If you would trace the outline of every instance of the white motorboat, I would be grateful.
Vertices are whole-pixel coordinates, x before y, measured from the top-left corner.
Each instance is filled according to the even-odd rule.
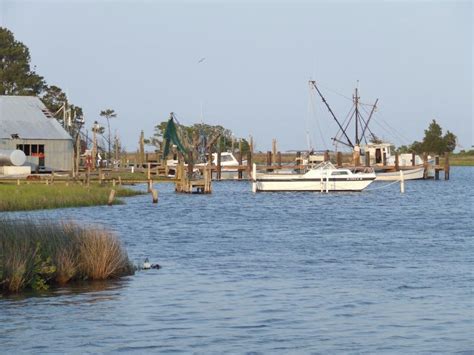
[[[375,180],[376,176],[372,169],[367,169],[366,172],[354,172],[349,169],[341,168],[336,168],[330,161],[324,162],[302,174],[277,174],[265,173],[257,174],[255,163],[253,167],[253,192],[264,191],[317,191],[321,192],[338,191],[361,191],[371,184]]]

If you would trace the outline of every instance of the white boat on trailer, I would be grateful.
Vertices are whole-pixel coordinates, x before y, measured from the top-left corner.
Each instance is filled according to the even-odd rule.
[[[365,172],[354,172],[349,169],[341,168],[336,168],[330,161],[324,162],[302,174],[287,174],[256,173],[256,165],[253,166],[253,192],[266,191],[313,191],[317,192],[350,191],[361,191],[371,184],[375,180],[376,176],[372,169]]]

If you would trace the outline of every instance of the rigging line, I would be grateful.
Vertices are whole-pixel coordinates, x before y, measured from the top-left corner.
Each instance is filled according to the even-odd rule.
[[[347,120],[347,123],[344,128],[344,131],[348,131],[347,130],[350,124],[355,113],[355,106],[352,106],[346,117],[342,123],[343,127]],[[336,133],[336,138],[340,139],[341,138],[343,133],[340,128],[340,130]],[[340,133],[338,132],[341,132],[341,134],[338,138],[337,135]]]
[[[403,143],[405,143],[409,141],[395,129],[392,127],[386,122],[382,118],[378,117],[380,118],[378,120],[374,120],[374,122],[387,132],[391,137]],[[383,123],[388,127],[386,127],[381,123]],[[371,134],[373,134],[372,131]],[[381,121],[383,122],[378,122]]]
[[[386,121],[381,117],[380,113],[378,113],[378,120],[385,124],[388,128],[394,132],[389,133],[404,143],[408,143],[409,141],[402,133],[392,126]],[[376,121],[380,126],[382,124]]]
[[[316,113],[315,102],[316,97],[315,93],[311,87],[310,94],[310,103],[313,114],[317,124],[321,139],[323,144],[326,149],[328,148],[328,146],[323,134],[319,120],[316,117]]]
[[[399,131],[395,128],[393,127],[386,121],[382,118],[379,119],[382,121],[390,128],[395,132],[397,133],[400,138],[402,138],[403,141],[408,142],[410,141]]]
[[[370,115],[369,113],[369,117],[367,121],[367,123],[364,119],[363,121],[365,125],[365,128],[363,132],[364,133],[364,137],[366,141],[367,144],[367,140],[365,136],[365,130],[369,130],[368,131],[373,138],[374,138],[375,140],[376,136],[370,128],[368,124],[369,122]],[[363,118],[362,115],[361,117]]]

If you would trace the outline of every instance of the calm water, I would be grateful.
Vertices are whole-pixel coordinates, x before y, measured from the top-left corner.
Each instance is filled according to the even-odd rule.
[[[160,203],[152,206],[150,195],[130,198],[124,206],[85,208],[35,212],[25,215],[72,220],[87,224],[97,224],[116,231],[125,245],[132,259],[138,262],[146,257],[164,267],[160,270],[143,271],[121,281],[58,289],[42,295],[0,298],[0,353],[29,352],[178,352],[219,353],[223,352],[300,353],[320,352],[421,353],[472,353],[474,349],[473,294],[473,198],[474,168],[453,168],[451,181],[414,181],[406,183],[406,194],[400,195],[398,185],[361,193],[322,194],[316,193],[284,193],[252,194],[248,182],[215,182],[213,195],[176,195],[169,184],[159,185]],[[371,189],[387,183],[373,183]],[[9,214],[18,217],[25,213]]]

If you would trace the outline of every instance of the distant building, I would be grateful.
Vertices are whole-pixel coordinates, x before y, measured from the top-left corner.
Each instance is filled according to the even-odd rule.
[[[69,171],[73,169],[73,163],[74,151],[72,138],[60,124],[51,114],[39,98],[30,96],[0,96],[0,149],[18,149],[23,151],[27,158],[26,164],[31,166],[32,171],[38,170]]]

